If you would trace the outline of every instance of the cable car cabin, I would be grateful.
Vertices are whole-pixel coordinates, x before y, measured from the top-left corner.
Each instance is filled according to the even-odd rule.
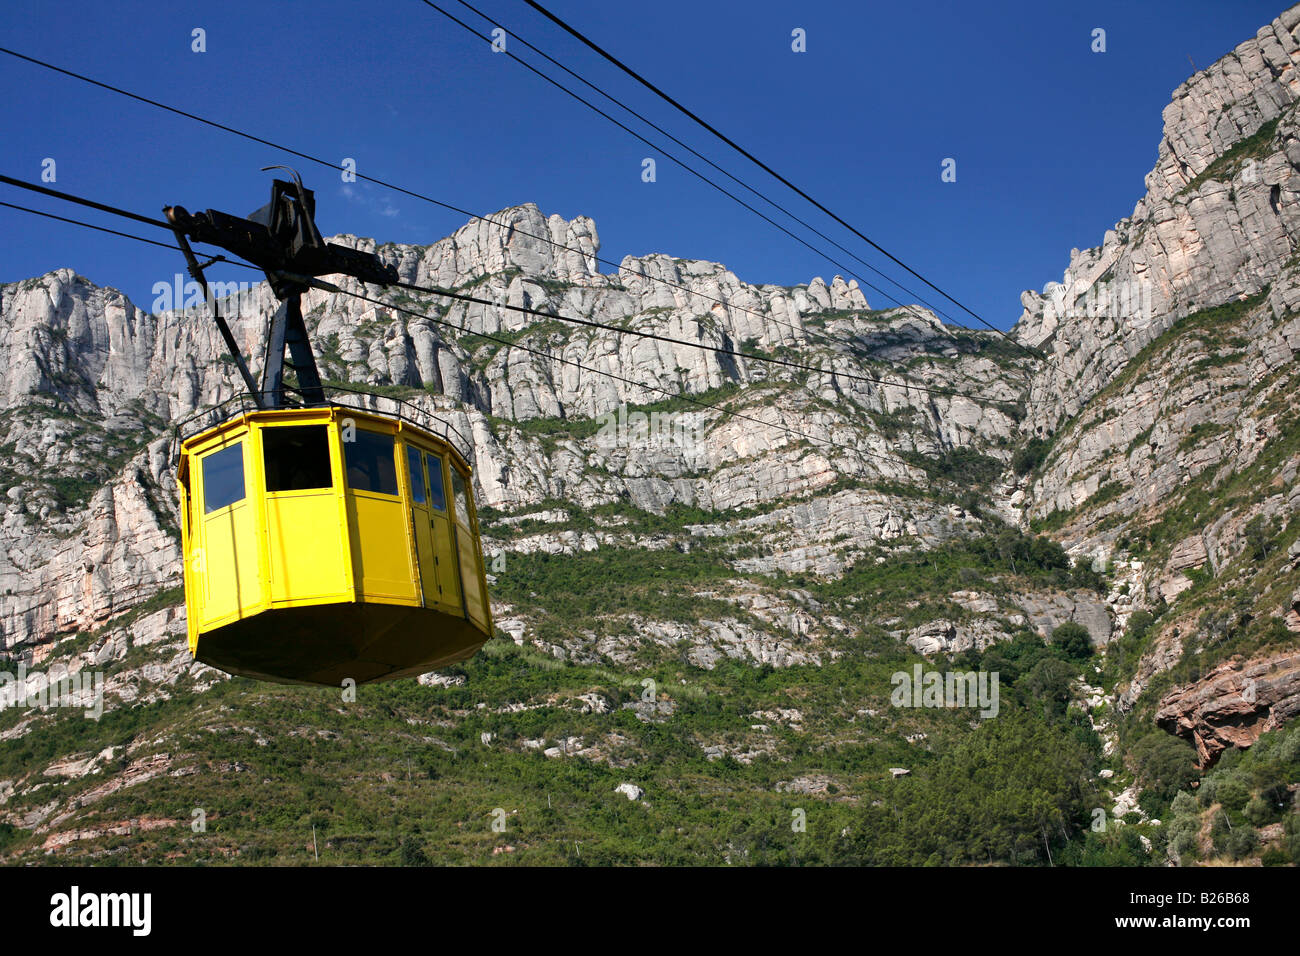
[[[189,647],[196,659],[230,673],[271,681],[339,686],[348,677],[359,683],[417,675],[471,656],[493,633],[468,463],[451,442],[403,419],[330,405],[247,411],[181,441],[178,471]]]

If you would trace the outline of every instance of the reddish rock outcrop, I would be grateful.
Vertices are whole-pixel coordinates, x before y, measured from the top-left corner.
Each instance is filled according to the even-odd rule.
[[[1288,652],[1248,661],[1234,660],[1222,663],[1203,679],[1170,692],[1161,700],[1156,717],[1157,724],[1163,729],[1189,740],[1196,746],[1202,768],[1212,765],[1227,747],[1249,748],[1263,732],[1279,727],[1300,713],[1300,653]]]

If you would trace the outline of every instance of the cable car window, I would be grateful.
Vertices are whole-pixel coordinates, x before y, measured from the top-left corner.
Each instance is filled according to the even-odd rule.
[[[324,425],[310,425],[266,428],[261,431],[263,448],[267,491],[272,492],[330,488],[333,483],[330,467],[328,427]]]
[[[459,522],[468,529],[470,525],[465,484],[463,477],[454,467],[451,472],[452,486],[457,518]]]
[[[399,495],[395,461],[393,436],[357,429],[352,441],[344,441],[348,483],[350,487],[356,490],[370,491],[395,496]]]
[[[430,454],[426,456],[430,491],[430,501],[433,508],[440,511],[446,511],[446,499],[443,478],[442,458],[437,455]]]
[[[243,442],[241,441],[206,456],[202,460],[204,513],[211,513],[241,500],[245,497],[243,457]]]
[[[410,480],[414,502],[423,504],[426,500],[424,479],[420,450],[410,444],[406,447]]]

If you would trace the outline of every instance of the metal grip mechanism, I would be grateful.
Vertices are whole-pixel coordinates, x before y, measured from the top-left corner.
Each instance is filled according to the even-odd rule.
[[[284,407],[286,395],[282,374],[285,366],[297,373],[299,394],[307,405],[325,401],[320,378],[301,312],[301,294],[312,287],[303,279],[332,274],[344,274],[368,283],[386,286],[399,280],[395,267],[385,264],[375,255],[324,241],[315,223],[315,200],[313,191],[304,187],[297,172],[284,166],[270,166],[263,169],[289,169],[293,181],[274,179],[270,202],[243,219],[213,209],[191,214],[183,206],[164,206],[164,214],[173,228],[192,274],[200,284],[230,353],[251,393],[257,396],[261,408]],[[225,321],[209,293],[203,271],[189,246],[190,240],[217,246],[263,269],[273,294],[282,301],[268,328],[266,361],[260,388],[253,388],[252,378]],[[284,361],[287,348],[291,361]]]

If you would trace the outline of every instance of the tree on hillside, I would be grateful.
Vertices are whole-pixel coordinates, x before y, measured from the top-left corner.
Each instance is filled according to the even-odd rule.
[[[1042,704],[1045,718],[1059,717],[1065,714],[1070,696],[1070,685],[1075,673],[1070,664],[1057,658],[1045,657],[1037,662],[1029,672],[1018,683],[1022,684],[1029,695]]]
[[[1162,731],[1153,731],[1135,742],[1130,751],[1138,783],[1145,795],[1149,793],[1159,805],[1169,804],[1180,791],[1187,789],[1198,776],[1195,764],[1196,753],[1193,747],[1182,739]]]
[[[1083,660],[1091,656],[1093,652],[1093,648],[1090,635],[1086,628],[1075,622],[1071,621],[1060,625],[1052,633],[1052,643],[1059,648],[1070,658],[1076,660]]]

